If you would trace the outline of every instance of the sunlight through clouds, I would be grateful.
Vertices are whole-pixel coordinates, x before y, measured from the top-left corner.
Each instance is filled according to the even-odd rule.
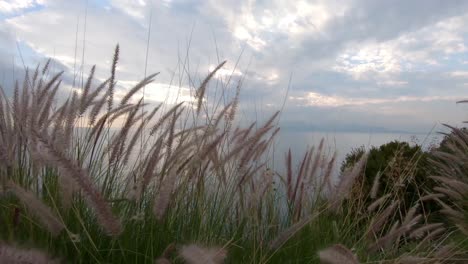
[[[108,76],[114,47],[119,42],[121,53],[116,75],[119,85],[116,92],[121,95],[144,76],[144,72],[162,72],[154,85],[147,87],[149,101],[160,101],[167,98],[193,101],[188,87],[195,87],[221,61],[227,60],[227,64],[216,73],[214,81],[223,81],[231,77],[243,79],[240,108],[246,116],[254,114],[248,110],[266,106],[270,109],[281,106],[288,87],[291,100],[286,101],[283,118],[293,121],[321,107],[329,107],[330,115],[339,115],[342,107],[357,106],[363,111],[373,112],[377,109],[390,109],[395,101],[418,105],[429,112],[432,104],[438,104],[452,111],[440,115],[452,122],[462,119],[463,113],[460,106],[452,107],[456,100],[464,99],[468,80],[466,70],[468,51],[468,2],[447,2],[442,5],[436,1],[409,1],[399,0],[395,3],[350,0],[282,1],[234,1],[120,0],[85,1],[81,0],[22,0],[10,1],[0,0],[0,59],[0,68],[5,72],[21,72],[25,67],[34,68],[36,63],[52,57],[60,66],[56,68],[64,71],[65,82],[72,83],[76,75],[86,77],[92,66],[96,64],[96,79],[105,80]],[[365,122],[354,108],[349,110],[354,123]],[[381,121],[397,123],[400,117],[386,114]],[[319,115],[320,123],[330,121],[329,115]],[[409,107],[398,111],[402,113],[413,116]],[[148,43],[149,15],[152,14],[150,38]],[[25,65],[20,61],[17,43],[25,61]],[[13,78],[5,74],[6,83],[14,83]],[[414,127],[425,125],[415,117]],[[169,83],[177,84],[169,89]]]
[[[44,4],[44,0],[0,0],[0,13],[7,13],[5,14],[21,11],[21,10],[30,8],[35,7],[35,6]]]
[[[179,87],[165,83],[158,82],[154,82],[149,84],[145,88],[145,100],[151,102],[166,102],[172,104],[182,102],[195,102],[196,100],[191,94],[190,88],[186,87]],[[118,90],[115,95],[117,99],[125,96],[126,92],[131,88],[139,82],[133,81],[118,81],[118,84],[126,88],[124,89]],[[135,95],[133,100],[137,101],[141,98],[142,92]]]

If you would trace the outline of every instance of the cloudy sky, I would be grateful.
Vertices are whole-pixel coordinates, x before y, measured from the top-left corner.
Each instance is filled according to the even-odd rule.
[[[161,72],[154,84],[147,88],[147,97],[154,101],[162,101],[169,95],[170,100],[190,100],[190,88],[199,84],[201,79],[222,60],[229,61],[217,77],[226,79],[231,73],[234,79],[244,78],[241,94],[241,117],[249,118],[254,114],[264,116],[282,107],[284,96],[288,96],[280,124],[287,129],[314,130],[386,130],[428,132],[435,124],[446,123],[460,125],[462,120],[468,120],[468,107],[454,102],[468,98],[468,1],[402,0],[384,1],[366,0],[270,1],[230,0],[226,1],[130,0],[0,0],[0,81],[7,90],[25,67],[33,67],[49,58],[54,58],[54,70],[66,70],[65,85],[80,84],[82,70],[86,74],[93,64],[97,65],[97,79],[104,80],[108,75],[114,47],[118,42],[122,51],[117,75],[121,93],[145,75],[145,60],[148,53],[147,73]],[[235,93],[235,81],[229,91]],[[150,35],[147,54],[148,31]]]

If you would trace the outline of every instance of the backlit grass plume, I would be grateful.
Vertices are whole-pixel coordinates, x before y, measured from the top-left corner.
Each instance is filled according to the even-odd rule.
[[[196,88],[191,75],[186,82],[194,96],[183,102],[159,102],[155,105],[140,96],[140,90],[161,76],[152,74],[130,87],[122,87],[118,81],[120,48],[116,45],[109,77],[94,85],[98,68],[92,66],[82,87],[67,88],[65,73],[51,73],[49,63],[32,71],[26,70],[24,79],[9,87],[0,89],[0,216],[0,259],[13,263],[20,259],[27,261],[54,261],[49,255],[75,263],[315,263],[363,263],[381,260],[451,258],[459,253],[458,248],[446,247],[445,240],[451,227],[441,223],[430,223],[424,205],[430,198],[436,200],[462,233],[467,230],[464,209],[467,186],[464,170],[466,135],[457,130],[455,142],[449,146],[453,153],[440,153],[439,174],[432,177],[441,184],[414,204],[407,205],[400,196],[401,186],[411,180],[411,170],[407,170],[407,177],[383,190],[377,178],[370,193],[362,192],[355,196],[354,190],[367,163],[367,155],[363,155],[356,163],[339,176],[335,174],[336,153],[326,154],[324,140],[316,147],[311,147],[301,156],[291,150],[285,154],[285,164],[275,164],[274,151],[281,132],[278,123],[281,112],[274,112],[267,119],[248,122],[235,113],[243,107],[240,100],[241,79],[234,85],[215,74],[228,62],[219,63]],[[179,72],[182,86],[186,76],[185,68]],[[38,247],[48,252],[29,250]],[[215,86],[223,92],[208,90]],[[201,245],[220,245],[213,248]]]

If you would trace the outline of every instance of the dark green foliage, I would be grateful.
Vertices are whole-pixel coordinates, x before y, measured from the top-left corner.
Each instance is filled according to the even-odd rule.
[[[397,188],[397,194],[403,203],[401,210],[407,210],[417,202],[419,198],[425,194],[425,190],[429,190],[435,184],[429,177],[432,172],[429,163],[430,154],[423,151],[419,145],[411,146],[408,142],[393,141],[378,147],[373,147],[369,150],[369,154],[365,170],[363,174],[355,184],[360,186],[355,186],[355,192],[359,191],[362,194],[366,195],[370,193],[374,183],[375,178],[380,174],[379,187],[375,197],[377,198],[382,196]],[[341,166],[342,173],[347,168],[352,166],[365,152],[364,146],[352,150],[346,157]],[[374,200],[370,197],[363,197],[368,205]],[[433,205],[429,205],[429,209],[433,210]]]

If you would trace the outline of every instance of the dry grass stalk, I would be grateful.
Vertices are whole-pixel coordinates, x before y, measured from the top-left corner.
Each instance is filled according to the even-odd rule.
[[[109,83],[108,94],[108,106],[107,110],[108,112],[112,110],[113,104],[114,88],[116,84],[115,77],[115,76],[117,65],[119,58],[119,44],[117,44],[115,48],[112,64],[111,71],[111,75]]]
[[[230,110],[226,118],[226,119],[228,122],[228,130],[231,126],[233,121],[234,121],[236,113],[238,108],[240,93],[241,82],[239,82],[236,88],[236,93],[234,98],[232,102],[232,107],[230,107]]]
[[[21,113],[20,109],[19,94],[19,86],[18,81],[15,81],[14,91],[13,96],[13,107],[12,115],[14,120],[17,121],[18,121]],[[16,127],[19,123],[17,122],[14,122],[14,123]]]
[[[311,181],[311,179],[315,179],[314,177],[320,166],[320,159],[324,145],[325,140],[322,138],[319,144],[319,146],[316,153],[315,154],[315,158],[312,164],[311,170],[308,177],[308,181]],[[322,185],[324,184],[323,182]]]
[[[345,171],[341,176],[339,183],[331,198],[330,202],[330,209],[333,211],[337,211],[341,204],[342,200],[348,198],[349,195],[356,179],[357,179],[363,170],[367,161],[368,153],[364,153],[354,166],[350,169]]]
[[[106,123],[109,118],[110,117],[114,119],[115,119],[126,113],[134,108],[128,105],[124,105],[126,106],[120,106],[113,109],[109,112],[101,116],[97,122],[95,120],[91,122],[93,125],[90,133],[89,134],[89,139],[90,139],[95,135],[100,133],[96,133],[101,130],[101,126]],[[110,124],[113,121],[109,121]],[[112,146],[108,146],[109,148]]]
[[[323,191],[326,184],[330,191],[331,189],[331,178],[333,170],[337,156],[337,152],[335,151],[332,157],[328,163],[325,173],[322,180],[322,184],[320,190],[321,191]]]
[[[60,82],[59,79],[62,75],[64,72],[62,71],[52,77],[38,93],[38,94],[37,98],[38,102],[43,102],[44,99],[45,101],[45,96],[49,94],[49,91],[54,85],[57,81]]]
[[[237,155],[243,152],[243,154],[240,160],[238,167],[243,168],[244,166],[255,152],[254,151],[257,144],[261,138],[273,128],[272,126],[264,126],[256,131],[254,135],[247,139],[237,143],[233,150],[230,152],[222,159],[221,164],[225,164],[226,163]]]
[[[292,167],[292,157],[291,150],[289,147],[288,152],[286,158],[287,176],[287,184],[286,182],[287,190],[287,195],[289,200],[292,201],[292,178],[293,174]]]
[[[41,113],[39,117],[38,124],[39,127],[43,126],[41,127],[47,128],[49,123],[53,120],[53,118],[49,119],[50,114],[50,110],[52,106],[53,100],[61,84],[61,80],[55,84],[55,85],[52,91],[49,95],[46,102],[42,108]]]
[[[160,154],[163,142],[161,137],[155,144],[155,147],[154,147],[151,155],[146,163],[146,166],[143,173],[141,181],[140,180],[138,184],[137,182],[135,198],[139,201],[141,198],[144,192],[144,190],[150,181],[155,169],[157,164],[160,159]]]
[[[63,128],[63,122],[65,118],[66,112],[68,108],[69,103],[68,99],[64,104],[56,113],[58,113],[56,118],[54,118],[54,122],[53,127],[51,134],[51,138],[52,138],[54,142],[58,142],[61,140],[62,136],[61,136]],[[43,132],[47,134],[47,131]]]
[[[275,250],[279,248],[287,242],[290,238],[304,227],[317,216],[315,213],[304,218],[291,226],[283,231],[273,240],[269,243],[269,249],[271,250]]]
[[[124,163],[127,163],[134,147],[135,146],[138,139],[141,139],[141,134],[145,125],[151,120],[163,104],[160,104],[152,110],[149,115],[146,116],[141,122],[139,126],[135,132],[134,132],[132,137],[128,145],[128,148],[126,152],[126,156],[124,158]]]
[[[205,157],[206,156],[215,149],[219,145],[226,135],[226,132],[222,132],[224,133],[219,134],[215,139],[205,145],[197,154],[198,157],[199,155],[199,158]]]
[[[455,219],[464,219],[464,214],[461,212],[454,209],[439,199],[437,198],[435,199],[434,199],[438,204],[442,206],[443,210],[442,208],[440,211],[448,216],[452,217]]]
[[[442,246],[435,251],[434,256],[435,259],[444,260],[449,260],[449,262],[452,258],[461,253],[454,244],[450,243],[449,244]]]
[[[150,135],[153,136],[163,124],[174,112],[178,110],[179,106],[180,108],[184,102],[181,102],[173,107],[162,116],[158,121],[150,130]]]
[[[441,198],[445,197],[445,194],[437,193],[431,193],[421,197],[420,200],[421,201],[428,201],[433,200],[437,198]]]
[[[266,128],[271,126],[275,126],[271,124],[273,124],[273,123],[279,115],[280,113],[280,111],[278,111],[269,118],[271,119],[268,119],[265,123],[262,128]]]
[[[88,140],[90,140],[91,141],[93,136],[95,136],[93,147],[93,148],[96,146],[100,136],[103,130],[105,124],[107,120],[108,116],[106,113],[92,129],[90,134],[89,135]]]
[[[24,189],[15,183],[11,181],[7,182],[7,186],[13,193],[24,205],[30,213],[34,214],[40,221],[43,226],[54,236],[58,236],[65,226],[57,217],[51,210],[50,208],[37,198],[35,194]]]
[[[168,173],[166,177],[164,177],[158,192],[155,198],[154,206],[154,210],[153,210],[156,217],[156,219],[161,220],[164,216],[167,210],[170,200],[173,191],[176,183],[177,177],[176,170],[175,168],[171,168]]]
[[[389,219],[391,219],[390,217],[397,207],[399,203],[398,201],[393,201],[391,205],[386,208],[382,213],[377,216],[373,222],[370,227],[370,229],[372,233],[370,234],[375,234],[379,232],[386,222],[388,222]]]
[[[408,225],[414,218],[416,214],[419,207],[419,204],[417,204],[415,205],[409,209],[402,223],[402,225]]]
[[[416,229],[410,233],[409,237],[412,238],[418,238],[418,239],[423,237],[425,233],[429,232],[435,229],[442,227],[444,225],[441,223],[434,223],[432,224],[428,224]]]
[[[171,156],[173,148],[174,139],[175,129],[176,122],[178,118],[178,114],[177,111],[173,113],[173,117],[171,118],[170,123],[168,129],[168,138],[165,145],[166,153],[166,165],[167,163],[167,162]]]
[[[87,99],[91,86],[92,82],[95,72],[95,65],[93,65],[91,69],[84,87],[83,90],[80,101],[80,108],[79,113],[80,117],[84,113],[88,106],[87,103]]]
[[[393,247],[394,248],[398,247],[400,240],[400,236],[397,236],[393,241],[391,240],[387,240],[387,242],[381,246],[385,249],[389,249]],[[400,223],[399,220],[396,220],[390,229],[388,233],[393,233],[400,227]]]
[[[319,254],[320,262],[323,264],[359,264],[357,257],[353,252],[343,245],[339,244],[337,244],[330,247],[320,251]]]
[[[101,83],[93,92],[89,93],[89,94],[86,99],[87,100],[86,105],[90,106],[91,105],[95,102],[95,98],[103,91],[105,87],[107,87],[110,81],[110,78],[108,78],[108,79]],[[104,94],[107,94],[107,90],[106,93]]]
[[[50,264],[59,263],[59,261],[54,259],[49,256],[44,252],[37,249],[25,249],[1,243],[0,242],[0,263],[11,264]]]
[[[59,151],[42,136],[36,133],[33,137],[43,152],[43,155],[51,166],[56,166],[59,170],[61,177],[70,177],[78,184],[85,195],[89,204],[94,208],[99,223],[109,235],[116,236],[120,234],[122,230],[122,227],[119,219],[114,216],[108,203],[104,199],[99,191],[94,186],[90,178],[86,172],[72,161],[65,157],[65,155]]]
[[[214,119],[214,124],[213,122],[212,127],[218,127],[222,120],[228,119],[226,117],[229,110],[230,110],[233,103],[234,102],[230,102],[220,111]]]
[[[95,104],[94,105],[89,112],[89,125],[92,126],[95,122],[99,113],[104,106],[104,105],[107,101],[108,100],[109,90],[107,90],[102,97],[102,98],[93,103]],[[88,100],[88,104],[90,104],[94,100],[90,98],[92,97],[97,97],[101,90],[102,90],[108,85],[109,81],[110,80],[107,80],[101,84],[95,91],[95,92],[91,93]]]
[[[240,190],[243,188],[244,183],[250,183],[250,186],[252,190],[251,195],[251,197],[254,197],[257,191],[256,190],[255,181],[252,180],[252,177],[257,174],[257,172],[264,168],[266,164],[267,163],[262,163],[256,166],[251,166],[241,175],[240,180],[239,180],[237,185]]]
[[[398,228],[378,239],[372,244],[367,247],[370,252],[374,252],[378,250],[383,248],[385,245],[389,245],[390,244],[396,239],[410,231],[413,226],[417,224],[422,217],[421,215],[414,216],[407,224],[403,224]]]
[[[32,78],[32,82],[30,83],[31,87],[31,93],[34,95],[35,92],[34,89],[36,85],[36,82],[38,78],[39,74],[39,68],[40,64],[37,65]]]
[[[224,66],[227,61],[224,61],[218,65],[213,71],[208,74],[208,75],[203,81],[199,87],[196,92],[196,96],[194,97],[198,98],[197,103],[197,116],[200,112],[207,85],[216,72]]]
[[[261,142],[261,138],[267,133],[271,130],[272,126],[268,127],[262,128],[255,133],[252,137],[245,142],[245,144],[238,144],[238,148],[236,148],[229,154],[228,155],[222,163],[226,162],[228,160],[232,157],[233,157],[238,153],[244,152],[243,153],[239,160],[240,160],[238,166],[239,171],[243,171],[248,163],[251,161],[255,154],[259,146],[259,142]]]
[[[454,190],[455,191],[462,195],[468,195],[468,184],[465,183],[459,180],[451,178],[440,176],[430,176],[430,178],[443,183]]]
[[[295,206],[296,207],[300,208],[301,206],[302,199],[304,186],[304,182],[309,170],[311,161],[311,158],[313,154],[313,149],[312,147],[311,151],[306,151],[306,154],[305,154],[300,166],[299,172],[296,178],[296,181],[292,195],[291,200],[292,201],[296,203]],[[299,198],[296,199],[299,186],[300,186],[300,191]],[[288,171],[289,173],[289,168]]]
[[[378,171],[378,172],[374,179],[372,187],[370,192],[370,196],[373,200],[374,199],[378,196],[377,195],[379,189],[380,183],[380,179],[383,173],[380,171]]]
[[[224,263],[224,261],[227,256],[227,251],[222,248],[206,248],[193,244],[192,245],[184,246],[181,249],[179,255],[189,264],[219,264]]]
[[[111,118],[109,119],[109,123],[112,123],[117,119],[123,115],[124,115],[130,112],[134,111],[137,106],[138,105],[126,104],[122,104],[124,105],[119,105],[119,106],[112,109],[111,111],[107,113]]]
[[[468,227],[467,227],[465,222],[458,222],[460,223],[456,223],[455,225],[462,233],[463,234],[468,236]]]
[[[72,178],[68,177],[58,177],[57,182],[58,180],[59,189],[61,197],[60,202],[63,208],[66,210],[71,208],[73,200],[73,196],[77,189],[76,183]]]
[[[265,141],[263,140],[262,142],[258,144],[258,147],[253,156],[252,155],[252,160],[259,160],[264,153],[265,155],[265,152],[270,145],[270,141]]]
[[[48,70],[50,65],[51,59],[49,58],[44,66],[42,70],[42,75],[45,75]]]
[[[129,114],[126,119],[125,123],[116,136],[113,141],[111,145],[112,148],[109,163],[112,164],[117,163],[119,157],[122,155],[126,140],[126,138],[130,129],[133,125],[137,121],[135,117],[141,105],[142,101],[142,98]]]
[[[243,140],[248,137],[250,133],[253,129],[257,123],[258,122],[254,122],[246,129],[235,129],[238,130],[234,132],[232,137],[231,140],[237,143],[241,142]]]
[[[447,230],[443,227],[440,227],[433,230],[424,237],[419,244],[419,246],[431,241],[436,237],[445,233],[446,231]]]
[[[79,105],[78,104],[78,95],[76,91],[74,91],[72,96],[72,100],[70,102],[67,115],[65,121],[65,126],[63,132],[63,138],[61,138],[61,148],[63,149],[67,149],[71,142],[73,135],[73,130],[75,126],[75,122],[77,115]]]
[[[373,212],[376,209],[388,199],[392,194],[390,193],[383,196],[376,200],[367,207],[367,211],[369,212]]]
[[[159,73],[155,73],[148,76],[135,85],[134,87],[130,89],[126,95],[122,98],[120,103],[121,105],[125,105],[134,94],[147,85],[153,82],[155,77],[160,73],[158,72]]]
[[[447,195],[449,198],[460,201],[463,200],[464,197],[462,195],[455,191],[454,190],[443,187],[441,187],[437,186],[433,188],[433,190],[438,192],[439,193]]]
[[[30,91],[29,78],[29,71],[30,70],[26,69],[25,77],[23,81],[22,91],[22,95],[20,103],[21,108],[20,111],[19,119],[17,120],[20,124],[24,124],[27,123],[29,102]]]
[[[104,106],[106,102],[109,102],[108,95],[109,97],[109,90],[107,90],[105,94],[102,97],[102,98],[97,101],[91,109],[89,113],[89,124],[90,126],[94,124],[96,121],[97,117],[101,111]],[[109,110],[108,112],[110,112]]]

